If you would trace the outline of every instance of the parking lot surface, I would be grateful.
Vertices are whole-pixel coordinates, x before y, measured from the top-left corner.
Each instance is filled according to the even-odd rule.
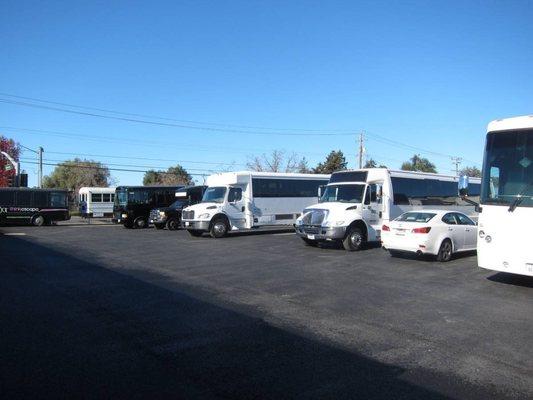
[[[475,254],[469,254],[443,264],[414,258],[392,258],[378,247],[351,254],[338,248],[310,248],[288,231],[233,235],[225,239],[193,238],[183,231],[129,230],[112,224],[72,224],[47,227],[0,227],[0,391],[3,398],[100,398],[253,399],[271,398],[359,399],[533,398],[533,282],[531,278],[501,274],[477,268]]]

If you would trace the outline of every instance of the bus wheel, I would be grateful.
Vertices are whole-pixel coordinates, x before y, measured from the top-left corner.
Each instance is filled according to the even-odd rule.
[[[44,217],[40,215],[35,215],[32,220],[32,224],[35,226],[42,226],[44,225],[46,221]]]
[[[227,222],[222,218],[218,218],[211,224],[210,235],[214,238],[221,238],[225,236],[229,230]]]
[[[141,229],[146,228],[148,224],[147,223],[146,219],[143,217],[139,217],[135,219],[134,224],[135,228]]]
[[[167,229],[172,230],[176,230],[180,227],[179,226],[178,220],[177,220],[173,218],[166,222]]]
[[[154,227],[158,230],[160,230],[164,228],[165,226],[164,224],[158,223],[154,223]]]
[[[440,247],[439,251],[437,255],[437,261],[441,262],[445,262],[450,261],[450,260],[452,256],[453,250],[451,241],[449,239],[445,239],[442,243]]]
[[[365,242],[365,239],[363,233],[360,228],[353,227],[349,229],[349,230],[343,242],[343,246],[345,250],[350,251],[357,251],[361,250]]]
[[[198,237],[202,236],[203,232],[202,231],[194,230],[188,230],[188,232],[191,236],[196,237]]]

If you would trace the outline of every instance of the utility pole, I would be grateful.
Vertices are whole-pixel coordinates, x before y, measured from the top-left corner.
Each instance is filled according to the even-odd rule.
[[[44,150],[43,147],[39,147],[38,150],[38,187],[41,188],[42,188],[43,173],[43,154]]]
[[[360,170],[363,166],[363,161],[364,145],[364,141],[363,132],[360,133],[359,142],[359,154],[358,152],[359,158],[359,168]]]
[[[460,157],[451,157],[452,161],[452,162],[455,166],[455,170],[456,176],[459,176],[459,165],[461,164],[462,160],[462,158]]]

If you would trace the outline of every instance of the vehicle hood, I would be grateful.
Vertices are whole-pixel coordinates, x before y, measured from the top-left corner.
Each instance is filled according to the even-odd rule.
[[[354,219],[361,216],[361,209],[362,205],[353,203],[329,202],[325,202],[323,203],[319,203],[305,208],[304,213],[308,211],[315,210],[321,210],[325,211],[326,216],[326,220],[330,221],[332,220],[339,221],[347,219]]]
[[[210,213],[212,214],[222,208],[222,205],[218,203],[211,202],[208,202],[204,203],[200,203],[193,205],[187,207],[182,210],[187,211],[194,211],[196,216],[202,213]]]

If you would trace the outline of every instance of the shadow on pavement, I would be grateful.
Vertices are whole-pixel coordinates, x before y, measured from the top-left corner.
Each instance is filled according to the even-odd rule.
[[[490,276],[486,278],[489,279],[488,280],[499,283],[530,288],[533,288],[533,277],[520,275],[509,273],[500,272]]]
[[[0,272],[0,326],[2,330],[0,346],[0,388],[3,398],[151,398],[302,399],[306,398],[327,399],[359,398],[364,399],[441,399],[445,396],[402,379],[405,369],[383,364],[357,354],[276,327],[260,319],[194,298],[181,292],[167,290],[135,278],[114,272],[95,263],[89,263],[23,239],[0,236],[1,267]],[[429,373],[435,383],[441,381]]]

